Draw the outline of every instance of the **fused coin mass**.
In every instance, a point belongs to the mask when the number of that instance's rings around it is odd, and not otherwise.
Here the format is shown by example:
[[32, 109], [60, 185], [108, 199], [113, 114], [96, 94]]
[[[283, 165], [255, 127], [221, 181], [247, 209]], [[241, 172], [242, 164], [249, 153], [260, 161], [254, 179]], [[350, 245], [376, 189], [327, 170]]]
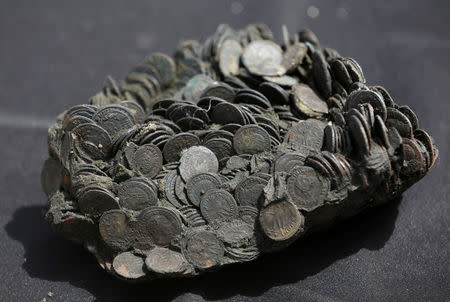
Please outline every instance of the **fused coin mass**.
[[131, 281], [149, 281], [156, 278], [194, 276], [230, 264], [251, 261], [263, 254], [282, 249], [309, 233], [329, 228], [333, 223], [357, 214], [364, 209], [397, 199], [405, 190], [425, 176], [437, 159], [439, 151], [431, 135], [419, 126], [419, 118], [409, 106], [397, 104], [384, 87], [367, 84], [362, 68], [354, 59], [340, 55], [335, 49], [321, 46], [312, 30], [302, 29], [291, 35], [284, 25], [281, 37], [275, 37], [265, 24], [250, 24], [241, 30], [222, 23], [213, 35], [203, 41], [187, 40], [180, 43], [173, 56], [160, 53], [149, 54], [119, 82], [108, 76], [104, 85], [86, 104], [74, 106], [61, 114], [48, 132], [49, 157], [44, 163], [40, 177], [43, 190], [48, 198], [47, 222], [66, 238], [81, 244], [93, 254], [103, 269], [122, 280]]

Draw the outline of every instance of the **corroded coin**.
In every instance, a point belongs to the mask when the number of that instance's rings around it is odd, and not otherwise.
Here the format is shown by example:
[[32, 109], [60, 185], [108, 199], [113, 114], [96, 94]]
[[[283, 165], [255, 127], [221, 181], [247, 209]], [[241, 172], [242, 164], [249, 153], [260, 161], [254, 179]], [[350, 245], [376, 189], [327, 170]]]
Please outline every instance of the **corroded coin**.
[[137, 218], [138, 240], [138, 244], [144, 246], [148, 244], [154, 244], [158, 246], [164, 247], [168, 246], [173, 239], [181, 233], [182, 229], [182, 223], [180, 218], [174, 210], [164, 207], [158, 207], [150, 207], [143, 210], [141, 212]]
[[292, 238], [302, 227], [304, 223], [304, 218], [293, 203], [288, 201], [283, 201], [279, 202], [275, 202], [262, 209], [259, 216], [259, 221], [262, 229], [266, 235], [266, 236], [275, 241], [283, 241]]
[[159, 172], [162, 168], [163, 158], [161, 151], [158, 147], [152, 144], [144, 144], [146, 145], [139, 146], [135, 152], [133, 160], [130, 164], [143, 174], [151, 178], [155, 177]]
[[180, 274], [186, 270], [188, 266], [186, 260], [181, 253], [165, 248], [160, 247], [156, 247], [148, 252], [145, 260], [145, 264], [148, 270], [151, 271], [162, 274]]
[[233, 146], [235, 150], [238, 154], [254, 154], [270, 150], [270, 135], [262, 127], [255, 125], [246, 125], [237, 130], [233, 138]]
[[186, 258], [191, 264], [200, 269], [207, 269], [218, 265], [221, 261], [224, 254], [224, 249], [223, 245], [213, 232], [202, 230], [194, 231], [186, 235], [182, 248], [183, 253]]
[[302, 150], [305, 146], [317, 150], [321, 150], [323, 144], [323, 140], [325, 124], [319, 120], [311, 119], [306, 119], [308, 120], [301, 121], [295, 124], [289, 129], [284, 138], [283, 143], [288, 145], [297, 150]]
[[142, 257], [135, 255], [131, 252], [124, 252], [117, 255], [114, 259], [112, 265], [115, 273], [120, 276], [126, 279], [132, 280], [137, 279], [144, 277], [146, 273], [144, 269], [144, 260]]
[[219, 178], [216, 174], [208, 173], [200, 173], [190, 178], [186, 184], [186, 189], [188, 197], [190, 202], [196, 206], [199, 206], [202, 198], [205, 193], [210, 190], [219, 188], [221, 184]]
[[274, 166], [274, 171], [277, 172], [288, 172], [298, 165], [303, 165], [305, 161], [307, 154], [297, 153], [286, 153], [281, 156], [275, 161]]
[[180, 160], [179, 171], [181, 176], [186, 183], [190, 178], [198, 174], [210, 172], [211, 173], [217, 173], [219, 165], [217, 158], [213, 152], [207, 148], [202, 146], [193, 146], [183, 152]]
[[311, 211], [323, 204], [330, 188], [330, 184], [329, 180], [321, 175], [313, 168], [304, 166], [300, 166], [292, 170], [288, 179], [287, 180], [287, 189], [293, 203], [300, 209]]
[[224, 42], [221, 46], [219, 52], [219, 66], [221, 73], [225, 76], [236, 75], [239, 71], [239, 67], [240, 57], [242, 53], [242, 48], [239, 42], [234, 40], [230, 39]]
[[228, 245], [240, 245], [244, 244], [250, 240], [253, 235], [254, 227], [247, 223], [242, 220], [237, 219], [230, 222], [224, 223], [218, 228], [217, 233], [218, 238]]
[[124, 208], [132, 210], [141, 210], [150, 206], [156, 205], [157, 201], [157, 193], [152, 188], [150, 183], [144, 179], [136, 178], [132, 178], [124, 182], [120, 183], [118, 190], [119, 204]]
[[238, 208], [236, 202], [234, 198], [231, 194], [224, 190], [220, 189], [215, 189], [211, 190], [208, 190], [202, 197], [200, 205], [201, 212], [203, 216], [209, 223], [232, 220], [234, 218], [238, 215]]
[[102, 239], [108, 246], [115, 250], [122, 251], [127, 250], [131, 243], [131, 231], [129, 225], [129, 219], [125, 211], [118, 209], [105, 211], [100, 218], [99, 223], [99, 232]]
[[106, 106], [100, 109], [94, 114], [93, 119], [95, 121], [104, 129], [106, 130], [111, 137], [115, 137], [124, 129], [132, 127], [136, 122], [134, 117], [130, 110], [125, 107], [117, 105], [109, 105], [111, 106]]
[[291, 105], [293, 108], [294, 113], [299, 112], [306, 115], [310, 117], [314, 117], [321, 118], [323, 115], [328, 113], [328, 106], [308, 85], [304, 84], [297, 84], [292, 87], [292, 94], [293, 96]]
[[104, 212], [108, 210], [120, 208], [118, 202], [113, 194], [107, 190], [103, 188], [95, 186], [88, 187], [84, 188], [82, 193], [80, 195], [78, 202], [79, 207], [82, 212], [93, 216], [100, 216]]
[[181, 151], [188, 148], [192, 146], [199, 145], [200, 141], [196, 135], [189, 133], [179, 133], [167, 141], [167, 142], [164, 146], [163, 151], [164, 159], [168, 162], [174, 162], [179, 160], [181, 156]]
[[41, 172], [41, 185], [46, 195], [49, 196], [60, 188], [62, 184], [62, 176], [63, 168], [60, 162], [53, 158], [48, 158], [45, 162]]
[[234, 154], [234, 150], [231, 141], [227, 139], [223, 138], [214, 138], [207, 140], [203, 145], [214, 153], [219, 161], [223, 159], [231, 156]]
[[265, 76], [270, 76], [281, 75], [285, 73], [286, 69], [282, 66], [283, 56], [281, 48], [278, 45], [271, 41], [263, 40], [252, 41], [245, 49], [242, 58], [243, 63], [248, 70], [252, 73], [256, 75]]
[[241, 181], [235, 188], [235, 196], [236, 200], [240, 206], [250, 206], [258, 208], [262, 202], [264, 197], [263, 189], [267, 185], [267, 181], [259, 177], [251, 176]]

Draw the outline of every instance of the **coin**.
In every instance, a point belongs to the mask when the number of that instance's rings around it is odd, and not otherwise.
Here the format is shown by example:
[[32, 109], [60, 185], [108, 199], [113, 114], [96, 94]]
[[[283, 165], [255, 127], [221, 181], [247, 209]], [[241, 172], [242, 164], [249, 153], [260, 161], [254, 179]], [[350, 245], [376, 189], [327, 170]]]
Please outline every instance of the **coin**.
[[188, 234], [185, 239], [182, 248], [183, 253], [186, 258], [191, 264], [200, 269], [207, 269], [219, 265], [224, 255], [224, 250], [223, 245], [213, 232], [202, 230], [194, 231]]
[[349, 111], [352, 108], [356, 108], [360, 104], [368, 103], [372, 105], [375, 114], [378, 114], [385, 122], [387, 115], [386, 106], [383, 100], [381, 95], [376, 92], [369, 90], [359, 90], [351, 92], [347, 100], [346, 107]]
[[329, 180], [318, 173], [312, 168], [304, 166], [299, 166], [292, 170], [288, 179], [287, 180], [288, 192], [294, 204], [300, 209], [311, 211], [323, 204], [329, 190], [330, 186]]
[[215, 174], [209, 173], [201, 173], [191, 177], [186, 184], [186, 189], [188, 197], [191, 203], [195, 205], [195, 206], [199, 206], [202, 197], [208, 190], [215, 189], [219, 188], [221, 184], [219, 178]]
[[102, 239], [108, 246], [115, 250], [120, 251], [124, 251], [128, 249], [131, 243], [131, 232], [129, 226], [128, 227], [129, 219], [126, 213], [122, 210], [117, 209], [115, 210], [111, 210], [104, 212], [100, 218], [99, 223], [99, 232]]
[[312, 59], [313, 69], [312, 69], [314, 81], [319, 92], [327, 99], [332, 93], [332, 85], [331, 76], [328, 65], [323, 55], [320, 50], [315, 50], [312, 55]]
[[188, 148], [192, 146], [199, 145], [200, 141], [196, 135], [189, 133], [180, 133], [171, 138], [167, 142], [164, 146], [163, 151], [164, 159], [168, 162], [174, 162], [179, 160], [181, 156], [181, 151]]
[[224, 42], [221, 46], [219, 50], [219, 68], [221, 72], [224, 76], [236, 75], [239, 71], [239, 65], [240, 57], [242, 53], [242, 49], [241, 44], [234, 40], [230, 39]]
[[301, 121], [295, 124], [289, 129], [284, 138], [283, 143], [288, 145], [297, 150], [301, 150], [305, 146], [310, 147], [316, 150], [321, 150], [323, 144], [323, 140], [325, 124], [323, 122], [313, 119], [306, 119], [308, 120]]
[[[91, 142], [95, 146], [104, 150], [106, 154], [108, 152], [112, 142], [110, 135], [104, 129], [97, 125], [93, 124], [85, 123], [87, 124], [81, 124], [76, 127], [71, 132], [76, 135], [81, 141], [86, 142]], [[86, 147], [83, 149], [90, 154], [92, 154], [93, 150]]]
[[47, 196], [49, 196], [60, 188], [62, 184], [62, 170], [63, 168], [59, 161], [53, 158], [48, 158], [44, 163], [41, 173], [41, 186]]
[[151, 206], [156, 205], [157, 201], [157, 193], [152, 189], [151, 185], [145, 179], [135, 178], [131, 178], [119, 184], [118, 193], [119, 200], [119, 204], [124, 208], [132, 210], [141, 210], [147, 207]]
[[245, 124], [244, 116], [240, 109], [236, 106], [230, 103], [224, 102], [219, 104], [218, 104], [211, 109], [210, 116], [211, 120], [215, 123], [222, 124], [227, 124], [234, 123], [242, 125]]
[[387, 111], [387, 118], [385, 119], [385, 123], [388, 128], [392, 127], [396, 128], [399, 133], [402, 137], [411, 138], [412, 138], [413, 128], [411, 123], [407, 116], [405, 115], [397, 109], [393, 108], [388, 108]]
[[154, 207], [149, 207], [141, 211], [137, 218], [138, 244], [145, 246], [149, 243], [163, 247], [167, 247], [173, 239], [182, 233], [182, 223], [180, 217], [170, 208], [156, 206]]
[[252, 73], [256, 75], [263, 76], [271, 76], [280, 75], [284, 74], [286, 70], [282, 65], [283, 56], [281, 48], [278, 45], [271, 41], [263, 40], [258, 40], [250, 43], [244, 50], [242, 57], [242, 61], [246, 68]]
[[246, 243], [252, 238], [254, 229], [253, 226], [241, 220], [237, 219], [230, 222], [224, 223], [218, 228], [217, 233], [218, 238], [226, 244], [230, 245], [235, 246], [241, 245]]
[[240, 206], [250, 206], [258, 208], [262, 202], [264, 198], [263, 189], [267, 185], [267, 181], [261, 178], [253, 176], [250, 176], [241, 181], [235, 188], [235, 197], [237, 201]]
[[198, 174], [207, 172], [216, 173], [218, 172], [218, 162], [217, 158], [213, 152], [207, 148], [202, 146], [193, 146], [183, 152], [180, 161], [179, 171], [181, 176], [186, 183], [190, 178]]
[[238, 154], [255, 154], [266, 151], [270, 150], [270, 135], [264, 129], [259, 126], [255, 125], [246, 125], [237, 130], [233, 138], [233, 146], [235, 150]]
[[162, 274], [180, 274], [187, 269], [187, 263], [183, 255], [178, 252], [165, 248], [159, 247], [155, 247], [147, 253], [147, 256], [145, 260], [145, 264], [148, 270], [151, 271]]
[[202, 196], [200, 206], [201, 212], [203, 216], [209, 223], [213, 223], [223, 221], [228, 221], [234, 219], [238, 214], [238, 208], [235, 200], [231, 194], [224, 190], [220, 189], [213, 189], [209, 190]]
[[308, 85], [299, 83], [293, 86], [292, 89], [292, 96], [293, 96], [291, 104], [293, 108], [293, 112], [299, 112], [304, 114], [310, 117], [314, 117], [321, 118], [323, 115], [328, 113], [328, 106]]
[[219, 161], [224, 158], [229, 157], [234, 154], [234, 150], [232, 144], [229, 139], [221, 138], [214, 138], [207, 140], [203, 145], [214, 153]]
[[78, 201], [78, 204], [82, 213], [85, 213], [94, 216], [100, 216], [104, 212], [108, 210], [114, 209], [118, 209], [119, 205], [115, 197], [112, 193], [107, 190], [100, 187], [93, 186], [91, 187], [85, 187], [83, 192], [82, 192]]
[[163, 160], [162, 154], [159, 148], [152, 144], [144, 144], [146, 145], [139, 146], [136, 151], [134, 155], [132, 166], [133, 166], [144, 175], [145, 175], [151, 178], [155, 177], [161, 169]]
[[127, 128], [131, 128], [136, 122], [134, 117], [130, 110], [125, 107], [120, 106], [116, 105], [111, 105], [100, 108], [94, 115], [92, 119], [96, 122], [104, 129], [105, 129], [112, 138], [118, 135], [120, 131]]
[[304, 223], [304, 218], [293, 203], [286, 201], [282, 201], [280, 202], [275, 202], [262, 209], [259, 216], [259, 221], [262, 229], [268, 238], [275, 241], [284, 241], [293, 237], [302, 227]]
[[160, 77], [162, 86], [167, 86], [171, 84], [175, 76], [175, 63], [172, 58], [164, 54], [160, 53], [155, 53], [145, 59], [144, 62], [149, 65], [151, 65], [155, 67]]
[[307, 154], [297, 153], [286, 153], [281, 156], [275, 161], [274, 166], [274, 171], [277, 172], [288, 172], [298, 165], [303, 165], [305, 161], [306, 157]]
[[135, 255], [131, 252], [124, 252], [117, 255], [114, 259], [112, 265], [115, 273], [120, 276], [126, 279], [133, 280], [138, 279], [143, 277], [147, 274], [144, 270], [144, 260], [140, 257]]

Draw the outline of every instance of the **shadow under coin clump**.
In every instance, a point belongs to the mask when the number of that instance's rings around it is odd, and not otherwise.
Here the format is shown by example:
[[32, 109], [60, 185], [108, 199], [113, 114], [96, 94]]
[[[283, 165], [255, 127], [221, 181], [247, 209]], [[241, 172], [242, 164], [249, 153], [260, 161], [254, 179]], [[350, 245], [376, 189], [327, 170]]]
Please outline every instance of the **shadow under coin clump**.
[[387, 204], [370, 210], [337, 225], [328, 231], [299, 240], [285, 250], [264, 256], [252, 262], [224, 267], [215, 272], [193, 278], [157, 280], [147, 284], [127, 284], [112, 277], [100, 269], [95, 259], [80, 246], [65, 240], [52, 232], [44, 218], [45, 208], [41, 206], [24, 207], [17, 210], [12, 220], [6, 225], [5, 229], [9, 236], [23, 244], [27, 260], [22, 266], [31, 277], [54, 281], [66, 281], [74, 286], [89, 291], [99, 301], [123, 301], [134, 297], [149, 300], [170, 300], [185, 293], [197, 294], [208, 300], [214, 300], [232, 297], [236, 295], [258, 296], [275, 286], [297, 282], [318, 273], [336, 261], [347, 257], [362, 249], [377, 250], [382, 248], [393, 232], [398, 211], [398, 205], [401, 199], [397, 199]]

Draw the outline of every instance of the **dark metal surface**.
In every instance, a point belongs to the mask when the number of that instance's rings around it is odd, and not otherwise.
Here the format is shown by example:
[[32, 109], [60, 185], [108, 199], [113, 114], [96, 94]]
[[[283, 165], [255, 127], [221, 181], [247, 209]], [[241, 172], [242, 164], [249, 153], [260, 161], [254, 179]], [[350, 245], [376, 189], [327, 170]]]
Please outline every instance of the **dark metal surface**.
[[[253, 1], [191, 1], [179, 2], [166, 0], [134, 3], [128, 1], [60, 2], [3, 1], [0, 13], [0, 136], [3, 142], [1, 150], [0, 191], [0, 265], [3, 269], [0, 287], [0, 301], [53, 301], [123, 301], [135, 295], [144, 300], [189, 300], [337, 301], [385, 300], [406, 301], [441, 301], [449, 298], [450, 258], [449, 252], [450, 228], [450, 175], [448, 171], [450, 123], [450, 33], [448, 27], [449, 4], [444, 1], [398, 1], [394, 2], [364, 1]], [[440, 150], [440, 156], [435, 166], [426, 177], [407, 191], [401, 201], [364, 214], [340, 225], [330, 232], [301, 240], [285, 251], [265, 256], [252, 263], [232, 266], [215, 273], [188, 280], [161, 280], [152, 284], [135, 286], [124, 284], [103, 272], [92, 257], [81, 248], [60, 238], [52, 232], [43, 218], [46, 199], [39, 183], [40, 169], [47, 155], [46, 138], [47, 127], [62, 110], [74, 105], [87, 102], [88, 98], [100, 89], [107, 73], [121, 79], [130, 68], [152, 51], [172, 52], [181, 38], [201, 39], [212, 33], [218, 24], [224, 22], [238, 28], [255, 21], [267, 22], [280, 41], [282, 23], [293, 30], [309, 26], [321, 39], [322, 44], [334, 47], [342, 54], [356, 58], [363, 68], [369, 83], [384, 85], [398, 103], [411, 106], [419, 117], [421, 125], [435, 138]]]

